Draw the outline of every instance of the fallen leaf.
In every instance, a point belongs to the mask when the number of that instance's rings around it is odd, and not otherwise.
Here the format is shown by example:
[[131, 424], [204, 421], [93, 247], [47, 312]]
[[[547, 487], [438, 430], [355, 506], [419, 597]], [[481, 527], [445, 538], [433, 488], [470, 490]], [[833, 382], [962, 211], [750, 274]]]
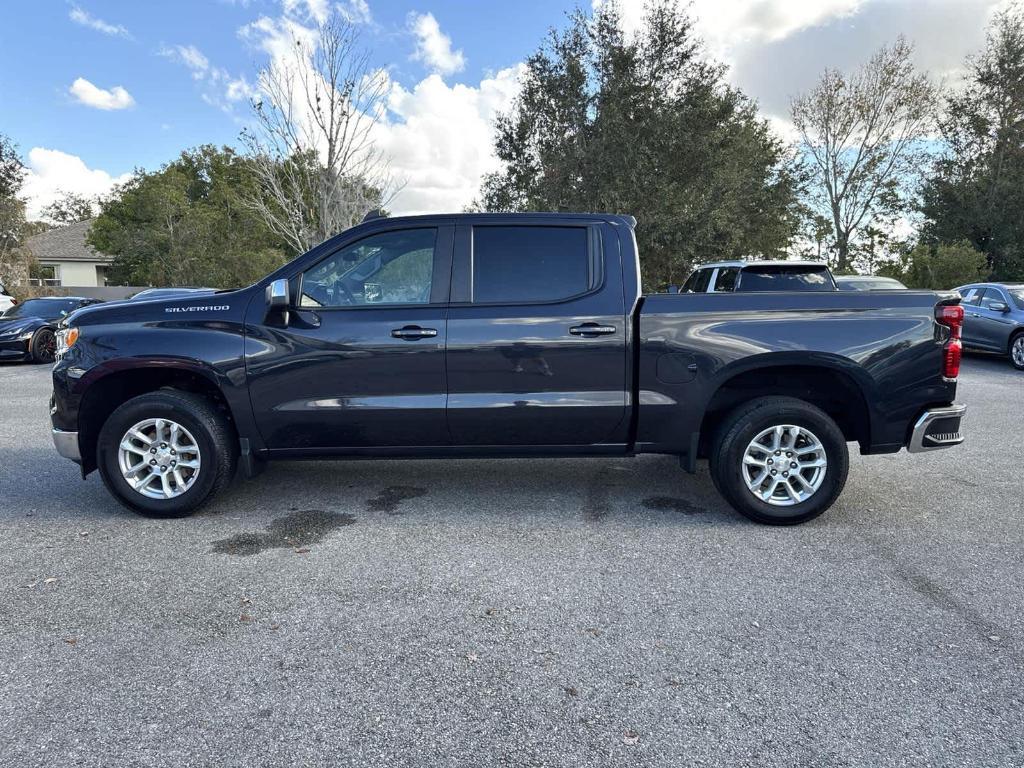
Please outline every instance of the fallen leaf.
[[627, 745], [631, 746], [637, 744], [639, 739], [639, 734], [632, 730], [626, 730], [623, 735], [623, 742]]
[[1001, 637], [997, 635], [988, 636], [991, 641], [997, 642], [1001, 640]]
[[49, 577], [44, 579], [44, 584], [50, 584], [54, 583], [58, 581], [58, 578], [54, 577]]
[[240, 621], [243, 622], [248, 622], [252, 621], [252, 617], [250, 615], [242, 613], [240, 617]]
[[275, 631], [280, 629], [281, 624], [270, 624], [270, 629]]
[[87, 531], [81, 531], [80, 530], [79, 535], [85, 537], [89, 535], [89, 532]]
[[77, 642], [77, 638], [71, 637], [67, 638], [64, 638], [64, 642], [67, 644], [74, 646]]
[[573, 697], [578, 697], [578, 691], [575, 687], [571, 686], [563, 686], [563, 689], [568, 696]]
[[469, 662], [473, 663], [477, 661], [478, 657], [476, 653], [470, 653], [466, 654], [466, 657]]
[[303, 547], [302, 547], [294, 549], [295, 553], [300, 554], [305, 554], [310, 552], [311, 550], [309, 548]]
[[603, 632], [599, 629], [595, 628], [589, 628], [584, 631], [596, 637], [600, 636]]

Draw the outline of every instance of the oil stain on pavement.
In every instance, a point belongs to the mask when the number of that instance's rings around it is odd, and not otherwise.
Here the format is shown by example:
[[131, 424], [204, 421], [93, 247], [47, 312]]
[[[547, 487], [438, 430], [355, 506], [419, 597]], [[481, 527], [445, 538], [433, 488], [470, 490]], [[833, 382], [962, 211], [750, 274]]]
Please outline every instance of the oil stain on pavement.
[[347, 513], [337, 513], [314, 509], [291, 512], [272, 521], [263, 532], [249, 533], [240, 533], [230, 537], [212, 542], [215, 553], [239, 556], [251, 556], [272, 548], [293, 548], [318, 543], [331, 532], [341, 527], [354, 524], [357, 518]]
[[402, 513], [397, 509], [403, 501], [423, 496], [427, 493], [427, 489], [411, 486], [392, 486], [379, 491], [377, 496], [366, 501], [367, 509], [371, 511], [396, 515]]
[[675, 497], [661, 496], [645, 498], [642, 503], [645, 508], [656, 511], [663, 511], [680, 513], [686, 515], [702, 514], [708, 512], [709, 510], [685, 499]]

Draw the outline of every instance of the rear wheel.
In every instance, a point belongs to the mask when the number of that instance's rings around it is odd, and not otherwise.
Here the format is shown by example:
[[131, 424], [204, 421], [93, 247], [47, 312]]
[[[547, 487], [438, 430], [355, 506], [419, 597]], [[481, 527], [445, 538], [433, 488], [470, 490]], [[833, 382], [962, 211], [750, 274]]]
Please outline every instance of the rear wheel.
[[123, 404], [108, 418], [100, 432], [97, 447], [98, 465], [105, 485], [120, 502], [134, 511], [153, 517], [175, 517], [191, 514], [229, 483], [235, 471], [237, 456], [233, 431], [227, 419], [209, 400], [196, 395], [168, 390], [163, 390], [136, 397]]
[[1019, 332], [1010, 340], [1010, 359], [1013, 366], [1019, 370], [1024, 370], [1024, 332]]
[[834, 502], [844, 487], [848, 472], [848, 452], [844, 435], [833, 420], [820, 409], [804, 401], [786, 397], [770, 397], [756, 400], [734, 410], [724, 421], [710, 456], [711, 472], [716, 486], [729, 503], [744, 516], [761, 523], [776, 525], [791, 525], [805, 522], [825, 512]]
[[54, 362], [56, 354], [56, 336], [54, 330], [47, 328], [42, 328], [33, 335], [30, 345], [30, 352], [33, 362], [50, 364]]

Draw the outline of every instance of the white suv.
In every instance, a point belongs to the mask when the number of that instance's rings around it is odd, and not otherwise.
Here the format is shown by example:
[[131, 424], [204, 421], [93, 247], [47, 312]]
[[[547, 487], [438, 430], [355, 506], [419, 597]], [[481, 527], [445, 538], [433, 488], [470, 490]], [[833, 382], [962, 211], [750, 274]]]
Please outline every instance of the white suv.
[[3, 285], [0, 283], [0, 315], [1, 315], [17, 303], [13, 297], [9, 295]]

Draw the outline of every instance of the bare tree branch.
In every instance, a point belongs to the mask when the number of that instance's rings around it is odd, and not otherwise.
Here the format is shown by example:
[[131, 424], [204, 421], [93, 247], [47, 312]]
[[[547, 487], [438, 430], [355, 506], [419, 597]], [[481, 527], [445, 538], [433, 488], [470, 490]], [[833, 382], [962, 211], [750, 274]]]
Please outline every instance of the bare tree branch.
[[272, 231], [300, 253], [359, 222], [368, 210], [383, 207], [395, 191], [386, 158], [374, 142], [375, 129], [384, 112], [388, 90], [387, 74], [371, 66], [368, 52], [360, 48], [356, 28], [337, 11], [317, 27], [314, 41], [295, 35], [288, 55], [274, 60], [259, 75], [262, 96], [253, 102], [256, 130], [243, 132], [243, 138], [253, 158], [261, 192], [247, 202]]

